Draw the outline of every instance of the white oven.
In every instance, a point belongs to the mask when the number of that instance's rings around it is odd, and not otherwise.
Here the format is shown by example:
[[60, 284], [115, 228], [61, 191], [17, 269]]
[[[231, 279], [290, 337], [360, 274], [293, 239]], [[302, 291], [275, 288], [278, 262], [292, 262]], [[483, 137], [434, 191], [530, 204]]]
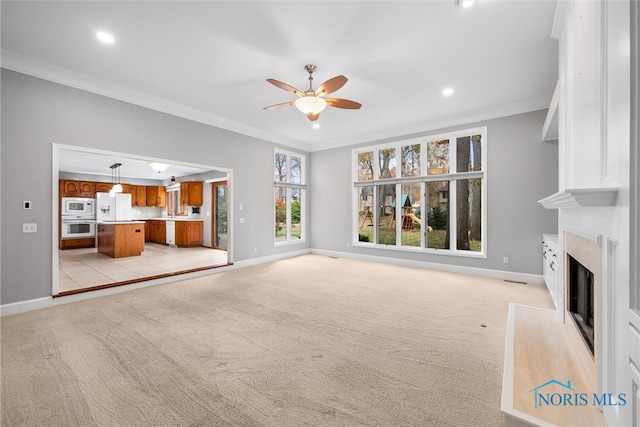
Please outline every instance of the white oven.
[[95, 237], [95, 220], [86, 218], [75, 218], [72, 216], [62, 216], [62, 239], [93, 238]]
[[95, 212], [94, 208], [95, 204], [95, 200], [92, 198], [79, 198], [63, 197], [62, 200], [61, 210], [61, 214], [63, 217], [67, 215], [81, 215], [95, 219]]

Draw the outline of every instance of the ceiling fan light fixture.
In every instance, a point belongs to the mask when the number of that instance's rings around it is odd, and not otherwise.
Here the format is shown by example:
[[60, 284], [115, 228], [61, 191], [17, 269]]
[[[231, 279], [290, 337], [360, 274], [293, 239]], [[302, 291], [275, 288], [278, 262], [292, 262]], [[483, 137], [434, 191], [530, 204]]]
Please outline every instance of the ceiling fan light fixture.
[[459, 7], [464, 8], [468, 8], [474, 4], [475, 0], [455, 0], [456, 5]]
[[96, 33], [96, 37], [102, 42], [106, 44], [112, 44], [115, 42], [115, 38], [110, 34], [106, 32], [101, 31]]
[[318, 114], [324, 110], [327, 104], [325, 100], [322, 98], [314, 96], [305, 96], [296, 100], [295, 103], [296, 107], [303, 113], [306, 115], [311, 114]]
[[154, 170], [159, 173], [163, 172], [164, 171], [168, 168], [169, 165], [164, 163], [154, 162], [147, 162], [148, 165]]

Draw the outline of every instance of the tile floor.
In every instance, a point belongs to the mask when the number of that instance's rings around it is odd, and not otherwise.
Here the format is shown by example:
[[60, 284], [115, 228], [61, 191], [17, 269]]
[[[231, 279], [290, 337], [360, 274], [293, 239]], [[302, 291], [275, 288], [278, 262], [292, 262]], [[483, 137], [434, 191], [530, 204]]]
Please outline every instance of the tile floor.
[[71, 249], [59, 251], [59, 292], [93, 287], [106, 284], [169, 273], [201, 267], [227, 264], [227, 251], [200, 247], [194, 248], [180, 248], [154, 243], [145, 243], [145, 249], [140, 256], [121, 258], [114, 258], [98, 253], [96, 248]]

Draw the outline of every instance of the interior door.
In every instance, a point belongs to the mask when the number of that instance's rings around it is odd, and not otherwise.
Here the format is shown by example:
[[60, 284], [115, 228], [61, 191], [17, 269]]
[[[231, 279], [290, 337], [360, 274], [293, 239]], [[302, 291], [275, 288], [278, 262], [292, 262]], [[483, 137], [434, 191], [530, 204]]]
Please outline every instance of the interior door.
[[228, 189], [227, 181], [218, 182], [212, 183], [212, 210], [214, 214], [213, 216], [212, 233], [212, 246], [216, 249], [226, 250], [228, 246], [227, 212]]

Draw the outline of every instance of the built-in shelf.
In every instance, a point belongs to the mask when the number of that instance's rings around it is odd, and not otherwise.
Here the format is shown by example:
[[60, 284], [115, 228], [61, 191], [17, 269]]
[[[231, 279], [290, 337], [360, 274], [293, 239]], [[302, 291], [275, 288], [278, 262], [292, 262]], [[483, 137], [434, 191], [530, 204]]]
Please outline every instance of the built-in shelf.
[[556, 85], [543, 127], [542, 132], [542, 137], [543, 141], [557, 141], [559, 137], [558, 111], [559, 103], [559, 81]]
[[582, 189], [566, 189], [538, 201], [541, 204], [547, 209], [573, 208], [578, 207], [611, 206], [615, 206], [618, 193], [618, 188], [584, 188]]

